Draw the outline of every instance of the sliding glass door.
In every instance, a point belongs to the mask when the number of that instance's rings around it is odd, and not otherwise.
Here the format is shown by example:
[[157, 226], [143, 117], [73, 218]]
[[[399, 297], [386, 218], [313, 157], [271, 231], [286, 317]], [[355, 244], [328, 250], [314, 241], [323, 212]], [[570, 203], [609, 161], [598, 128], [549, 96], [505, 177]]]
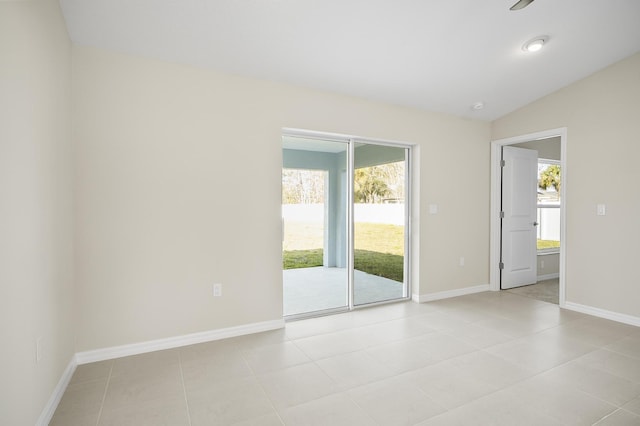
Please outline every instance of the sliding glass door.
[[359, 143], [354, 148], [353, 207], [353, 259], [354, 305], [360, 305], [398, 299], [407, 296], [406, 274], [407, 214], [407, 160], [408, 148]]
[[348, 310], [363, 305], [407, 298], [409, 293], [407, 251], [408, 241], [409, 148], [344, 138], [327, 138], [320, 135], [285, 134], [283, 138], [282, 203], [283, 225], [283, 304], [285, 317], [293, 317]]
[[294, 316], [316, 312], [347, 309], [349, 305], [347, 254], [346, 172], [348, 143], [288, 136], [283, 136], [282, 202], [283, 232], [283, 307], [285, 316]]

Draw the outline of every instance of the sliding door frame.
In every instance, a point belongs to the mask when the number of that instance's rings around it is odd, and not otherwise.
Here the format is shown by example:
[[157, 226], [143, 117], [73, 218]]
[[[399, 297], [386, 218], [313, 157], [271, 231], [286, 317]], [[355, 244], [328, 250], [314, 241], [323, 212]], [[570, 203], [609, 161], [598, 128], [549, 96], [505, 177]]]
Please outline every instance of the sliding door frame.
[[[346, 197], [347, 207], [346, 228], [347, 240], [346, 244], [347, 256], [347, 261], [348, 301], [346, 309], [349, 311], [372, 306], [410, 300], [412, 292], [412, 226], [413, 191], [412, 184], [412, 162], [414, 145], [407, 143], [395, 141], [366, 138], [348, 135], [322, 132], [291, 128], [282, 128], [281, 136], [287, 136], [347, 143], [347, 177], [346, 181], [347, 191]], [[353, 302], [355, 298], [354, 265], [354, 189], [355, 157], [355, 147], [357, 143], [405, 149], [405, 177], [404, 236], [403, 277], [403, 297], [358, 305]], [[287, 319], [298, 319], [344, 312], [345, 308], [332, 308], [326, 310], [288, 316]]]

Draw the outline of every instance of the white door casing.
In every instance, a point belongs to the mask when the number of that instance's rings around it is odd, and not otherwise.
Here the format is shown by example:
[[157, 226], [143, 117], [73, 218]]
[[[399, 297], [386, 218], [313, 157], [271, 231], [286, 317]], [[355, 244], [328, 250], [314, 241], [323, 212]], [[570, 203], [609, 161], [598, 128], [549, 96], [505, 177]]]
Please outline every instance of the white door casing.
[[536, 245], [537, 235], [537, 167], [538, 151], [508, 146], [504, 146], [502, 153], [503, 164], [502, 173], [502, 238], [501, 255], [502, 259], [501, 280], [501, 289], [507, 289], [535, 283], [537, 279], [537, 249]]

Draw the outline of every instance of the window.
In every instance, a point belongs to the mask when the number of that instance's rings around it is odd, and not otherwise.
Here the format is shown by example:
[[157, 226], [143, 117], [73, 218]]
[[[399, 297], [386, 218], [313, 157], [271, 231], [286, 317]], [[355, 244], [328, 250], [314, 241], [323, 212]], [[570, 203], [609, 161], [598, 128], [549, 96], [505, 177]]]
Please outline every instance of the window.
[[561, 199], [560, 195], [561, 183], [561, 175], [560, 162], [554, 160], [538, 159], [538, 178], [537, 219], [538, 225], [537, 234], [537, 246], [538, 252], [555, 252], [559, 251], [560, 245], [560, 213]]

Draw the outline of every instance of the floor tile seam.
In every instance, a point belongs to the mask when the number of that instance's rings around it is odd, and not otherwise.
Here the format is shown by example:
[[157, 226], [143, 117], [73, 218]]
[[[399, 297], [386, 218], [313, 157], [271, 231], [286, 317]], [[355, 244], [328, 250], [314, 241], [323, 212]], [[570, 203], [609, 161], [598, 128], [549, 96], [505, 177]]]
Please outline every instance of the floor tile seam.
[[417, 386], [420, 391], [425, 394], [428, 398], [439, 406], [443, 408], [445, 411], [436, 415], [440, 415], [445, 413], [459, 409], [465, 406], [475, 402], [481, 399], [490, 397], [490, 396], [502, 391], [506, 389], [512, 385], [505, 387], [500, 387], [478, 396], [474, 397], [469, 400], [459, 404], [452, 407], [447, 407], [443, 405], [438, 403], [428, 396], [421, 386]]
[[443, 411], [426, 419], [421, 420], [420, 422], [430, 419], [437, 416], [438, 415], [443, 414], [451, 410], [447, 407], [439, 403], [432, 398], [417, 384], [413, 382], [410, 384], [416, 388], [417, 388], [420, 393], [435, 405], [443, 409]]
[[[640, 386], [640, 379], [636, 380], [607, 370], [596, 365], [590, 364], [585, 364], [587, 367], [612, 376], [616, 378], [626, 380], [630, 382]], [[625, 355], [623, 354], [618, 354], [617, 352], [609, 351], [620, 355]], [[578, 361], [582, 356], [581, 357], [575, 359], [575, 361]], [[584, 354], [586, 355], [582, 355], [585, 356], [588, 354]]]
[[607, 414], [592, 424], [592, 426], [596, 426], [601, 425], [603, 421], [612, 416], [617, 412], [620, 411], [619, 409]]
[[350, 327], [346, 327], [330, 331], [324, 331], [316, 333], [311, 334], [303, 337], [293, 338], [289, 340], [293, 342], [300, 340], [308, 339], [310, 338], [324, 336], [332, 334], [344, 332], [348, 330], [352, 330], [363, 327], [364, 326], [348, 326]]
[[[578, 360], [584, 357], [589, 354], [601, 350], [615, 354], [621, 356], [635, 360], [638, 358], [633, 356], [632, 356], [609, 349], [603, 346], [600, 346], [595, 350], [584, 354], [575, 359]], [[613, 372], [605, 370], [595, 365], [590, 365], [591, 367], [608, 373], [619, 378], [621, 378], [632, 381], [632, 382], [640, 384], [640, 380], [634, 380], [627, 377], [622, 376]]]
[[96, 421], [96, 426], [98, 426], [100, 422], [105, 403], [106, 397], [109, 387], [110, 384], [113, 371], [114, 363], [112, 362], [109, 369], [109, 373], [107, 377], [107, 380], [105, 384], [105, 388], [103, 393], [99, 411], [98, 410], [98, 415]]
[[188, 398], [187, 394], [185, 381], [184, 378], [184, 374], [182, 366], [182, 353], [178, 351], [178, 357], [180, 373], [182, 387], [184, 400], [185, 401], [186, 409], [188, 424], [190, 426], [192, 425], [190, 409]]
[[[481, 399], [489, 398], [493, 395], [503, 391], [511, 393], [510, 389], [515, 387], [519, 385], [524, 381], [532, 379], [537, 376], [538, 376], [550, 370], [545, 370], [545, 371], [538, 373], [533, 376], [521, 379], [507, 386], [503, 387], [491, 392], [474, 399], [460, 406], [455, 408], [456, 409], [470, 404], [476, 402]], [[560, 424], [569, 426], [569, 424], [565, 423], [562, 419], [549, 413], [543, 413], [544, 417], [554, 420]], [[612, 414], [620, 408], [606, 401], [601, 400], [600, 398], [595, 398], [612, 407], [614, 411], [612, 411], [605, 416], [606, 417]], [[515, 403], [520, 406], [526, 408], [530, 408], [525, 401], [519, 401]], [[580, 393], [587, 394], [578, 389], [571, 387], [571, 391], [576, 391]], [[602, 420], [603, 419], [599, 419], [596, 423]], [[592, 395], [586, 394], [589, 396], [593, 397]]]
[[[628, 377], [622, 376], [606, 370], [595, 365], [591, 364], [583, 364], [582, 366], [588, 369], [595, 370], [596, 372], [603, 373], [617, 379], [625, 380], [639, 386], [640, 389], [640, 380], [634, 380]], [[581, 365], [582, 363], [578, 360], [583, 357], [579, 357], [566, 363], [567, 364], [571, 362], [579, 362]], [[636, 397], [640, 396], [640, 393], [636, 396]]]
[[599, 396], [593, 394], [584, 390], [576, 388], [577, 387], [570, 386], [571, 389], [579, 392], [588, 396], [596, 399], [611, 406], [616, 408], [617, 409], [623, 409], [623, 405], [626, 404], [639, 396], [640, 396], [640, 394], [639, 394], [627, 401], [620, 403], [620, 404], [609, 401]]
[[504, 342], [498, 343], [497, 344], [491, 346], [496, 346], [511, 343], [531, 336], [533, 334], [528, 334], [516, 336], [504, 333], [504, 332], [496, 330], [490, 327], [480, 324], [476, 324], [476, 325], [485, 329], [486, 330], [498, 333], [507, 337], [509, 340]]
[[[620, 408], [619, 406], [619, 412], [620, 410], [633, 415], [640, 418], [640, 413], [635, 412], [621, 406]], [[626, 404], [631, 401], [628, 401], [628, 402], [624, 404]]]
[[[510, 387], [514, 385], [547, 373], [552, 370], [560, 367], [570, 363], [585, 355], [587, 355], [583, 354], [577, 358], [575, 358], [561, 362], [561, 363], [545, 369], [536, 372], [532, 370], [532, 375], [517, 380], [513, 383], [506, 387]], [[488, 351], [485, 351], [490, 355], [497, 357], [506, 362], [519, 368], [528, 369], [526, 366], [517, 364], [499, 354], [495, 354]]]
[[607, 347], [614, 343], [617, 343], [618, 341], [609, 344], [605, 346], [601, 346], [601, 349], [618, 354], [624, 356], [638, 360], [640, 363], [640, 353], [636, 355], [632, 355], [628, 353], [623, 352]]
[[600, 425], [602, 421], [611, 416], [615, 414], [616, 412], [621, 411], [621, 408], [613, 405], [609, 403], [606, 403], [613, 406], [613, 410], [609, 412], [604, 415], [599, 419], [593, 423], [591, 424], [594, 426]]
[[[596, 399], [609, 405], [618, 408], [622, 408], [622, 407], [609, 401], [603, 399], [597, 396], [578, 388], [573, 385], [567, 385], [565, 381], [561, 381], [551, 378], [551, 380], [562, 386], [569, 388], [569, 389]], [[576, 360], [577, 358], [562, 363], [537, 373], [531, 376], [518, 380], [504, 389], [508, 388], [523, 382], [527, 380], [530, 380], [542, 375], [548, 373], [552, 370], [559, 368], [568, 364]], [[622, 377], [610, 373], [604, 370], [599, 370], [608, 373], [615, 377], [621, 378]], [[633, 400], [633, 397], [630, 401], [625, 402], [625, 404], [632, 400]]]
[[[569, 340], [575, 343], [583, 344], [592, 348], [595, 350], [601, 349], [605, 348], [601, 345], [594, 344], [572, 336], [564, 337], [564, 340]], [[562, 324], [557, 324], [550, 327], [535, 331], [531, 333], [512, 339], [515, 340], [529, 338], [549, 331], [555, 328], [558, 328], [562, 326]]]
[[308, 360], [304, 362], [297, 363], [292, 365], [287, 365], [278, 367], [273, 369], [267, 370], [260, 372], [255, 371], [254, 369], [245, 357], [244, 353], [240, 354], [245, 364], [249, 369], [253, 377], [257, 380], [259, 376], [260, 376], [277, 372], [288, 369], [289, 368], [296, 367], [316, 362], [311, 358], [301, 349], [296, 346], [296, 348], [308, 358]]
[[590, 367], [601, 372], [602, 372], [606, 373], [616, 378], [620, 379], [627, 380], [635, 384], [640, 385], [640, 380], [635, 380], [623, 375], [615, 373], [593, 365], [589, 365], [589, 367]]
[[[259, 377], [276, 371], [280, 371], [281, 369], [260, 373], [256, 373], [251, 366], [246, 360], [242, 354], [242, 350], [237, 351], [241, 356], [242, 360], [247, 368], [249, 369], [250, 375], [246, 376], [230, 378], [216, 381], [215, 383], [222, 383], [229, 380], [241, 380], [249, 378], [255, 379], [255, 382], [259, 387], [263, 395], [269, 402], [271, 407], [278, 417], [283, 425], [284, 423], [281, 417], [273, 402]], [[183, 378], [183, 383], [187, 405], [189, 411], [188, 401], [188, 397], [186, 389], [186, 384], [184, 381], [184, 375]], [[190, 412], [189, 414], [189, 423], [191, 426]], [[182, 372], [182, 365], [181, 367], [181, 374]], [[289, 367], [285, 367], [284, 369]]]
[[305, 339], [320, 336], [324, 336], [324, 335], [336, 333], [347, 330], [353, 328], [351, 327], [344, 327], [346, 328], [341, 328], [334, 330], [318, 332], [311, 333], [311, 334], [293, 338], [289, 338], [289, 340], [293, 342], [293, 341]]
[[430, 332], [422, 333], [415, 335], [402, 337], [395, 339], [387, 340], [373, 344], [369, 344], [359, 350], [367, 350], [376, 348], [392, 344], [396, 344], [403, 341], [418, 339], [418, 338], [438, 333], [442, 333], [436, 330], [435, 330]]
[[[308, 358], [315, 364], [317, 360], [315, 359], [301, 347], [298, 345], [296, 341], [293, 341], [294, 346], [299, 350]], [[325, 358], [321, 358], [319, 359], [323, 359]], [[330, 357], [325, 357], [328, 358]]]
[[[252, 378], [255, 378], [255, 382], [259, 387], [264, 397], [268, 400], [271, 407], [278, 418], [283, 425], [285, 425], [284, 418], [283, 420], [281, 415], [279, 411], [276, 407], [273, 401], [266, 390], [262, 382], [256, 374], [253, 374]], [[251, 369], [250, 365], [249, 368]]]
[[[375, 383], [376, 381], [371, 382], [346, 389], [342, 389], [324, 394], [312, 399], [294, 404], [293, 405], [285, 406], [279, 409], [274, 405], [272, 400], [267, 393], [267, 397], [270, 401], [275, 411], [280, 419], [285, 426], [286, 424], [280, 413], [282, 409], [284, 411], [312, 403], [331, 396], [336, 396], [343, 395], [347, 397], [354, 404], [376, 425], [383, 426], [369, 415], [366, 410], [357, 403], [349, 393], [353, 389], [357, 388], [357, 387], [369, 385]], [[327, 375], [332, 382], [337, 385], [333, 379]], [[381, 379], [377, 381], [384, 380], [385, 379]]]
[[[488, 349], [492, 348], [494, 346], [490, 346], [485, 348], [480, 348], [478, 352], [483, 352], [488, 355], [497, 358], [504, 363], [505, 363], [513, 367], [525, 370], [529, 370], [524, 366], [522, 366], [515, 363], [514, 362], [499, 355], [491, 352]], [[533, 373], [532, 371], [533, 375], [539, 374], [537, 373]], [[527, 377], [531, 377], [533, 376], [529, 376]], [[496, 346], [498, 345], [493, 345]]]
[[513, 382], [501, 387], [490, 394], [515, 386], [523, 382], [534, 378], [535, 377], [543, 374], [554, 368], [558, 367], [556, 366], [552, 367], [548, 369], [538, 372], [531, 370], [524, 366], [515, 363], [497, 354], [494, 354], [482, 348], [481, 351], [486, 353], [491, 356], [498, 358], [501, 361], [509, 365], [518, 369], [525, 370], [526, 374], [525, 376], [515, 379]]
[[[334, 385], [339, 389], [336, 393], [347, 392], [360, 387], [370, 385], [386, 380], [393, 378], [406, 373], [397, 373], [393, 370], [389, 368], [388, 370], [390, 374], [386, 376], [377, 378], [366, 382], [357, 384], [351, 385], [340, 384], [330, 376], [328, 372], [320, 365], [314, 361], [316, 365], [325, 375], [331, 379]], [[365, 353], [364, 355], [368, 357], [372, 360], [386, 367], [384, 364], [373, 357]]]
[[[481, 400], [485, 399], [489, 400], [493, 396], [501, 392], [506, 391], [522, 382], [522, 381], [532, 378], [530, 377], [523, 379], [506, 386], [495, 389], [477, 397], [475, 397], [461, 404], [454, 407], [448, 408], [445, 407], [446, 411], [437, 415], [432, 417], [433, 418], [451, 412], [462, 409]], [[545, 415], [545, 417], [555, 420], [560, 424], [565, 425], [565, 423], [549, 415]], [[525, 408], [529, 408], [525, 401], [521, 401], [516, 404]]]
[[258, 374], [247, 360], [247, 359], [245, 355], [245, 351], [244, 350], [240, 350], [239, 353], [244, 363], [249, 369], [251, 373], [251, 375], [257, 379]]
[[[446, 359], [436, 360], [432, 363], [407, 370], [404, 370], [395, 374], [395, 376], [408, 375], [412, 375], [421, 370], [426, 368], [430, 368], [440, 366], [441, 368], [441, 364], [444, 364], [454, 358], [448, 358]], [[409, 378], [413, 384], [419, 387], [415, 382], [413, 378]], [[461, 356], [468, 355], [468, 353], [462, 354], [455, 357]]]
[[[274, 412], [283, 425], [287, 424], [283, 417], [283, 412], [289, 409], [323, 398], [336, 393], [337, 392], [331, 392], [308, 401], [304, 401], [296, 404], [284, 406], [280, 408], [278, 408], [271, 397], [260, 379], [256, 377], [256, 380], [262, 392], [269, 402]], [[327, 376], [332, 382], [334, 380]], [[325, 374], [323, 370], [324, 375]]]
[[[369, 414], [368, 410], [367, 410], [355, 401], [349, 391], [352, 389], [348, 389], [350, 390], [344, 390], [346, 391], [336, 393], [336, 395], [342, 394], [346, 396], [353, 404], [359, 408], [364, 415], [376, 425], [380, 426], [384, 426], [386, 425], [380, 423]], [[367, 384], [361, 386], [365, 386], [369, 384], [368, 382]]]
[[372, 345], [368, 345], [360, 348], [343, 352], [338, 353], [332, 355], [315, 358], [310, 355], [301, 347], [296, 344], [296, 342], [292, 342], [301, 352], [311, 360], [311, 362], [316, 363], [323, 360], [335, 357], [354, 353], [359, 352], [363, 352], [376, 347], [391, 343], [396, 343], [399, 341], [395, 341]]
[[[559, 381], [552, 378], [551, 380], [574, 391], [587, 395], [600, 401], [617, 408], [622, 408], [622, 406], [606, 400], [596, 395], [594, 395], [571, 384], [567, 385], [565, 381]], [[538, 375], [550, 372], [550, 371], [561, 367], [569, 364], [577, 360], [578, 358], [570, 360], [537, 374]], [[590, 365], [586, 366], [608, 374], [614, 377], [629, 380], [629, 379], [598, 368]], [[623, 403], [625, 404], [637, 397], [640, 396], [640, 393], [633, 398]], [[630, 381], [634, 383], [639, 383], [631, 380]]]

